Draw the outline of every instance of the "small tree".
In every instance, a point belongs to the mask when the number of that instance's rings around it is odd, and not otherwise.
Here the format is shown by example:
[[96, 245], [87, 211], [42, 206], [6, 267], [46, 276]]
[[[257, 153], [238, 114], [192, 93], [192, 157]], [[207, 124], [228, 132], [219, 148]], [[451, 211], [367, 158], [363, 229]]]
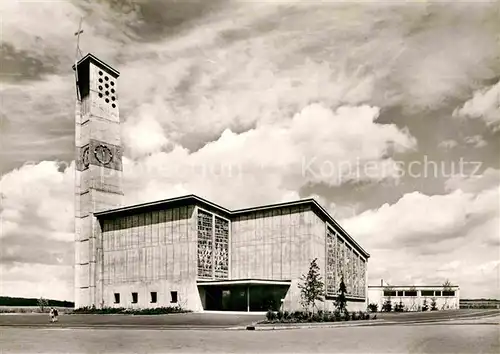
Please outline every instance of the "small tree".
[[393, 311], [392, 310], [392, 300], [391, 302], [392, 297], [393, 287], [388, 284], [384, 288], [384, 294], [385, 300], [382, 306], [382, 311], [389, 312]]
[[385, 300], [382, 306], [382, 311], [387, 312], [391, 312], [392, 310], [392, 303], [390, 299], [386, 300]]
[[397, 312], [403, 312], [405, 307], [402, 301], [400, 299], [400, 302], [395, 304], [394, 311]]
[[37, 301], [37, 303], [42, 313], [43, 311], [44, 313], [45, 306], [46, 308], [49, 304], [48, 300], [42, 297], [40, 297]]
[[301, 278], [302, 283], [299, 283], [298, 287], [301, 291], [301, 303], [308, 311], [311, 307], [313, 315], [316, 307], [316, 301], [320, 301], [323, 302], [324, 290], [324, 284], [322, 281], [320, 273], [320, 269], [317, 263], [317, 257], [311, 261], [309, 269], [307, 275], [302, 275]]
[[422, 306], [422, 311], [427, 311], [428, 309], [427, 299], [424, 299]]
[[368, 309], [373, 313], [379, 312], [378, 311], [378, 304], [374, 303], [371, 303], [368, 305]]
[[443, 292], [444, 302], [442, 308], [443, 310], [448, 307], [448, 295], [452, 290], [452, 286], [451, 282], [447, 279], [443, 284]]
[[411, 293], [411, 304], [410, 311], [414, 311], [417, 310], [416, 300], [417, 290], [415, 286], [411, 286], [409, 290]]
[[347, 302], [346, 295], [347, 291], [346, 286], [344, 282], [343, 275], [342, 275], [339, 287], [337, 298], [335, 304], [335, 306], [340, 313], [347, 311]]
[[436, 298], [432, 297], [434, 298], [431, 298], [431, 311], [437, 311], [438, 309], [437, 310], [437, 305]]

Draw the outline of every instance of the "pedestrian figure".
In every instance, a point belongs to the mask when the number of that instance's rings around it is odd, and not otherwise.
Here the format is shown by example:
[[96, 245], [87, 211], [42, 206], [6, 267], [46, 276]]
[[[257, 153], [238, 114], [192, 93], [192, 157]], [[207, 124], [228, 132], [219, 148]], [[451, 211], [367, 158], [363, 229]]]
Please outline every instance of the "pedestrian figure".
[[50, 320], [51, 323], [54, 322], [54, 309], [51, 307], [49, 312]]
[[53, 309], [54, 322], [58, 322], [58, 313], [57, 309]]

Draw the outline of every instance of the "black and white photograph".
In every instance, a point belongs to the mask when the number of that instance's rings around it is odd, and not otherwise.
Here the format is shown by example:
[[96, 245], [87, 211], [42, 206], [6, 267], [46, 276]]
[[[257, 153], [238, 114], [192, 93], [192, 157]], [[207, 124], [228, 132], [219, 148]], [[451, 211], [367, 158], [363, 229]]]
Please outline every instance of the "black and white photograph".
[[409, 0], [2, 0], [0, 10], [0, 353], [353, 353], [492, 354], [500, 352], [500, 0]]

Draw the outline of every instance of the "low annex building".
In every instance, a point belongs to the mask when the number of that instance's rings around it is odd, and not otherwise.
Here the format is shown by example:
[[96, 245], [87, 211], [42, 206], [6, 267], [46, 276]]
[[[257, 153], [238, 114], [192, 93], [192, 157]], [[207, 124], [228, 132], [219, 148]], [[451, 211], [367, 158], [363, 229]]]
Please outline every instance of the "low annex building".
[[384, 303], [391, 300], [392, 307], [400, 303], [404, 304], [404, 309], [410, 311], [421, 311], [425, 303], [430, 311], [432, 301], [436, 301], [436, 308], [439, 310], [444, 310], [459, 309], [460, 305], [460, 289], [458, 285], [442, 286], [444, 285], [430, 285], [408, 286], [388, 286], [381, 285], [379, 286], [368, 286], [368, 304], [378, 304], [378, 310], [381, 311]]
[[315, 200], [309, 199], [237, 210], [229, 210], [197, 196], [191, 195], [132, 206], [124, 206], [121, 184], [122, 170], [122, 154], [117, 91], [119, 72], [89, 53], [73, 67], [77, 76], [75, 210], [75, 307], [115, 307], [142, 308], [178, 305], [193, 311], [213, 310], [258, 311], [281, 308], [288, 311], [300, 309], [300, 292], [298, 286], [300, 276], [307, 273], [311, 261], [317, 257], [325, 287], [326, 299], [320, 307], [332, 309], [342, 275], [346, 284], [349, 310], [365, 310], [367, 305], [367, 267], [369, 255]]

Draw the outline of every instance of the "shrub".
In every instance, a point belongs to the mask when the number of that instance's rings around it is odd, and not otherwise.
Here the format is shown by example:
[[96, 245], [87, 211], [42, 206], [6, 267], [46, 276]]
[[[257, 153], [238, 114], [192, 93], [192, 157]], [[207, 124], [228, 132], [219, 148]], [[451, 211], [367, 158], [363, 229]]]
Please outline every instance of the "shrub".
[[382, 311], [387, 312], [391, 312], [392, 310], [392, 305], [391, 300], [386, 300], [383, 305], [382, 307]]
[[394, 311], [397, 312], [403, 312], [405, 308], [405, 307], [401, 300], [400, 302], [395, 304]]
[[291, 317], [293, 318], [295, 322], [301, 322], [305, 317], [303, 313], [304, 312], [298, 311], [294, 311], [296, 312], [293, 312]]
[[434, 298], [432, 298], [431, 301], [431, 311], [436, 311], [438, 310], [437, 307], [436, 299]]
[[311, 318], [312, 322], [323, 322], [324, 320], [323, 311], [318, 311], [316, 314], [315, 312]]
[[334, 322], [335, 320], [335, 316], [333, 312], [329, 311], [324, 313], [324, 322]]
[[276, 313], [274, 311], [270, 310], [268, 310], [266, 314], [266, 319], [269, 321], [274, 321], [277, 317]]
[[378, 304], [374, 303], [372, 303], [368, 305], [368, 309], [373, 313], [379, 312], [378, 311]]
[[319, 311], [316, 313], [306, 311], [284, 312], [274, 312], [270, 310], [266, 314], [267, 322], [292, 323], [330, 322], [356, 320], [366, 320], [370, 319], [370, 315], [366, 312], [360, 311], [350, 313], [346, 310], [342, 312], [337, 310], [333, 312], [331, 311]]
[[422, 311], [427, 311], [429, 308], [427, 303], [427, 299], [424, 299], [422, 306]]
[[103, 307], [105, 308], [85, 307], [76, 309], [71, 313], [78, 314], [120, 314], [143, 315], [157, 315], [175, 313], [186, 313], [191, 311], [183, 309], [179, 305], [174, 307], [163, 307], [140, 309], [129, 309], [123, 308]]

